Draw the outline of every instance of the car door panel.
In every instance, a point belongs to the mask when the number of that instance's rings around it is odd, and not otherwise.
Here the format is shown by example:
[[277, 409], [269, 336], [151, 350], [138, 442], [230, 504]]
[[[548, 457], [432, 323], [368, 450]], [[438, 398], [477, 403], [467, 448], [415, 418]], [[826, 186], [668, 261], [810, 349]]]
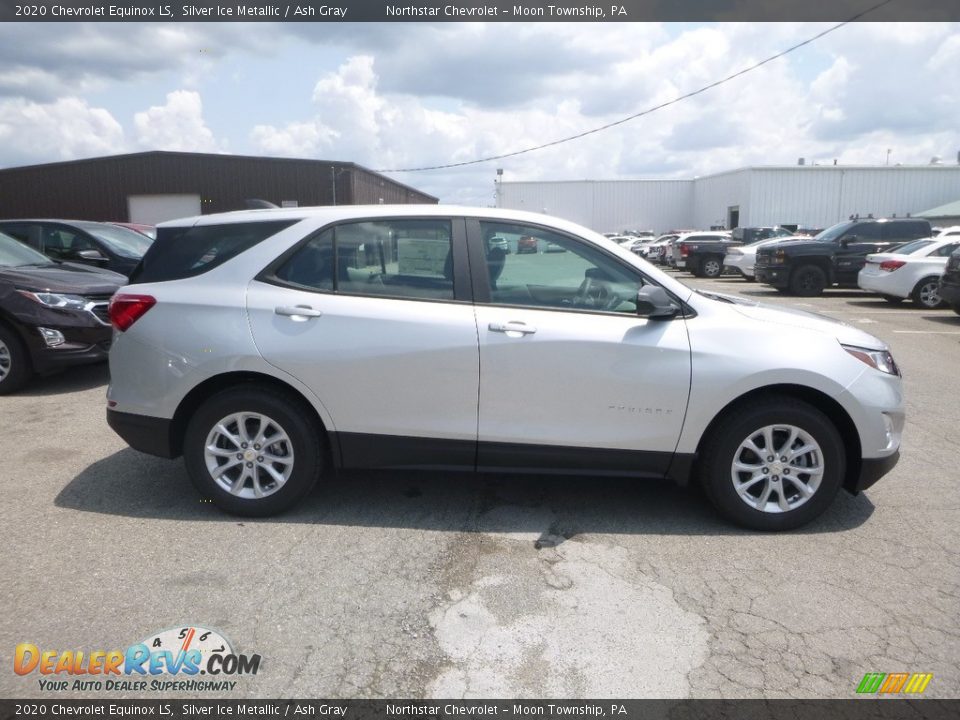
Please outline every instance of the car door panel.
[[[344, 464], [348, 466], [366, 452], [380, 466], [473, 465], [476, 437], [479, 368], [476, 320], [472, 304], [458, 297], [445, 300], [390, 297], [403, 289], [403, 272], [422, 273], [405, 286], [407, 292], [435, 297], [443, 278], [431, 283], [422, 268], [445, 261], [431, 257], [422, 240], [411, 240], [410, 254], [404, 257], [407, 247], [399, 248], [400, 260], [379, 260], [370, 243], [355, 244], [349, 254], [345, 244], [327, 256], [305, 247], [301, 262], [285, 275], [296, 281], [256, 279], [248, 287], [247, 304], [253, 338], [264, 359], [312, 388], [332, 416], [336, 433], [343, 436]], [[324, 258], [339, 257], [339, 291], [314, 291], [299, 286], [310, 278], [301, 275], [308, 262], [316, 263], [318, 273], [327, 267]], [[361, 256], [373, 257], [373, 269], [384, 268], [389, 273], [371, 273]], [[449, 441], [436, 454], [424, 440]], [[462, 243], [461, 232], [453, 240]]]
[[[472, 268], [481, 267], [485, 236], [532, 236], [564, 246], [569, 252], [555, 255], [524, 255], [507, 257], [506, 267], [497, 267], [495, 279], [483, 271], [473, 274], [479, 300], [476, 311], [480, 345], [480, 401], [478, 427], [478, 466], [628, 472], [662, 474], [668, 466], [682, 427], [690, 386], [690, 346], [683, 318], [653, 320], [639, 317], [626, 300], [644, 280], [637, 270], [570, 237], [541, 232], [536, 227], [498, 227], [494, 222], [477, 224], [470, 235]], [[516, 306], [517, 288], [522, 287], [535, 307]]]

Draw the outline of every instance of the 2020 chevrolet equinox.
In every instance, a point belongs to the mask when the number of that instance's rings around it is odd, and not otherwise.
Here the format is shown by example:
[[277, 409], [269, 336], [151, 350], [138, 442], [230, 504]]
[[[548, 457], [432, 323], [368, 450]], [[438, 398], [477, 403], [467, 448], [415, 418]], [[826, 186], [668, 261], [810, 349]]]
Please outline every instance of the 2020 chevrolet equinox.
[[[115, 336], [110, 354], [109, 423], [133, 448], [167, 458], [183, 455], [189, 476], [202, 494], [233, 514], [264, 516], [287, 510], [336, 467], [428, 468], [581, 473], [700, 480], [714, 506], [734, 523], [761, 530], [794, 529], [823, 513], [841, 487], [858, 493], [890, 470], [897, 462], [905, 412], [900, 373], [885, 343], [858, 329], [813, 315], [692, 290], [595, 232], [545, 215], [490, 209], [403, 205], [252, 210], [166, 222], [136, 272], [109, 305]], [[525, 236], [567, 252], [508, 254], [490, 238], [505, 238], [512, 245]]]

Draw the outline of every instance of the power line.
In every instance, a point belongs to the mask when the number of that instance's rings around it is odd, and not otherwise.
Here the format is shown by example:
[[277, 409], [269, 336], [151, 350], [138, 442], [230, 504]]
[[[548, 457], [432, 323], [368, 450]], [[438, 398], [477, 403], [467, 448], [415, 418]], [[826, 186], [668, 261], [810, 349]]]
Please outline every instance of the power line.
[[539, 145], [512, 152], [465, 161], [431, 166], [405, 168], [383, 169], [374, 171], [381, 173], [416, 172], [456, 168], [513, 157], [558, 145], [592, 135], [652, 113], [708, 91], [735, 79], [789, 54], [837, 30], [894, 1], [885, 0], [801, 42], [722, 79], [670, 100], [637, 113], [589, 130]]

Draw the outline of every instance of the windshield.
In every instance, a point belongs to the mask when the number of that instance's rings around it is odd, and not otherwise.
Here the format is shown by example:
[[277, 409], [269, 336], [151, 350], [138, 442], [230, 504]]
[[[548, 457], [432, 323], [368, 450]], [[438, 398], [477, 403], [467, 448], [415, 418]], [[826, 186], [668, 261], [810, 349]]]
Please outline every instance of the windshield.
[[846, 221], [835, 225], [828, 228], [816, 236], [815, 240], [822, 242], [832, 242], [842, 235], [847, 230], [854, 225], [854, 221]]
[[81, 225], [82, 228], [106, 244], [113, 252], [122, 257], [134, 259], [140, 259], [152, 243], [151, 239], [135, 231], [117, 226], [105, 225], [91, 223]]
[[928, 246], [934, 242], [932, 239], [921, 239], [910, 242], [899, 247], [892, 251], [891, 252], [898, 255], [907, 255], [912, 254]]
[[33, 265], [50, 265], [55, 264], [49, 258], [24, 244], [5, 234], [0, 233], [0, 267], [15, 267]]

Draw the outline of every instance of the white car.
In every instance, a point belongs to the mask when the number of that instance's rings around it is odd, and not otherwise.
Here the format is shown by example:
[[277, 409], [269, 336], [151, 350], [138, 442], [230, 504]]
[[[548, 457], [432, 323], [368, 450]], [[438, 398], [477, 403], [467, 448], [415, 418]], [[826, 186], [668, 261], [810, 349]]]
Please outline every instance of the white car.
[[804, 240], [813, 239], [808, 236], [795, 236], [770, 238], [729, 249], [723, 260], [724, 267], [735, 269], [748, 281], [755, 281], [755, 274], [754, 270], [758, 248], [773, 245], [786, 241]]
[[960, 226], [951, 226], [935, 229], [933, 237], [940, 239], [948, 237], [953, 237], [960, 236]]
[[864, 266], [858, 274], [858, 286], [865, 290], [880, 294], [889, 302], [895, 304], [909, 298], [918, 306], [927, 309], [938, 308], [941, 304], [938, 286], [950, 254], [960, 246], [960, 236], [947, 236], [915, 240], [889, 252], [868, 255]]
[[[822, 514], [841, 488], [858, 493], [892, 470], [898, 459], [905, 408], [900, 373], [885, 343], [862, 330], [823, 317], [693, 290], [589, 229], [538, 213], [438, 205], [379, 205], [258, 210], [206, 215], [166, 222], [129, 283], [112, 297], [109, 312], [114, 328], [106, 416], [111, 427], [135, 449], [170, 459], [183, 455], [188, 475], [204, 498], [235, 514], [261, 516], [287, 510], [340, 468], [388, 468], [582, 474], [594, 485], [609, 475], [700, 482], [720, 514], [743, 526], [768, 531], [795, 528]], [[565, 249], [556, 255], [493, 253], [485, 238], [531, 236]]]

